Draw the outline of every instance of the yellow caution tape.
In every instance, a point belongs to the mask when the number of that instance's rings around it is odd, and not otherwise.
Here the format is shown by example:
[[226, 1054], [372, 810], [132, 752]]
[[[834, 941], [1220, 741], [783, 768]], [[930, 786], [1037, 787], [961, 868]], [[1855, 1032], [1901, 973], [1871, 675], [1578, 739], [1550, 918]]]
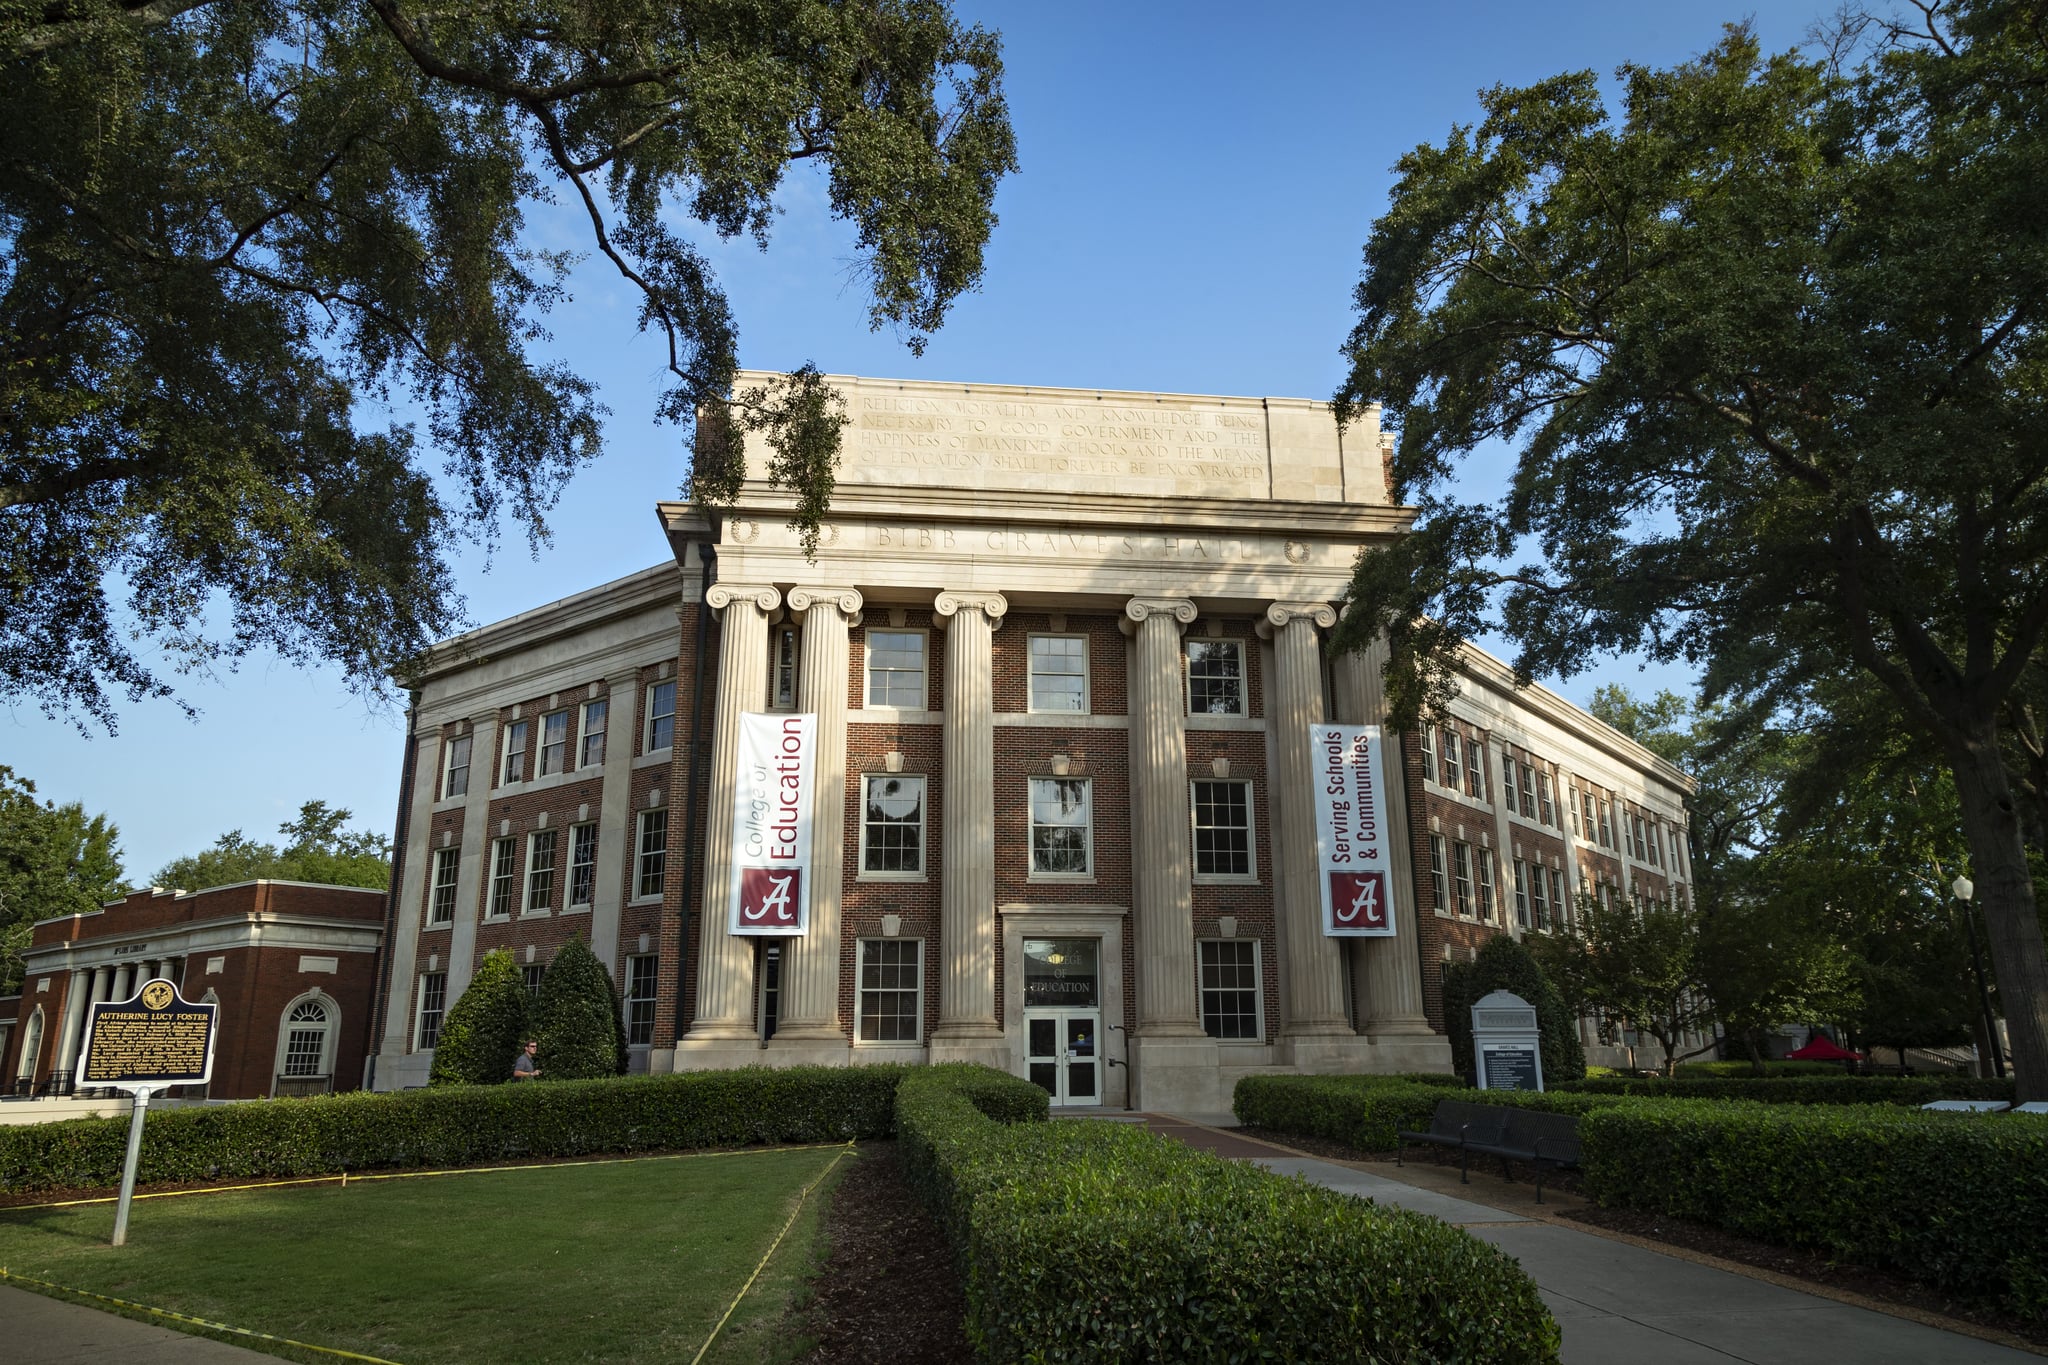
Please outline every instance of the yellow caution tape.
[[[344, 1186], [352, 1179], [358, 1182], [399, 1180], [445, 1176], [573, 1168], [577, 1167], [827, 1149], [851, 1144], [820, 1143], [676, 1153], [570, 1161], [538, 1161], [512, 1166], [471, 1167], [349, 1175], [350, 1173], [201, 1188], [134, 1193], [133, 1200], [156, 1199], [332, 1183]], [[75, 1207], [118, 1202], [118, 1196], [103, 1196], [0, 1207], [0, 1215], [27, 1210]]]
[[22, 1275], [0, 1268], [0, 1282], [11, 1282], [101, 1302], [171, 1320], [237, 1336], [277, 1343], [329, 1356], [381, 1365], [399, 1365], [395, 1362], [371, 1355], [318, 1345], [249, 1329], [237, 1327], [130, 1301], [77, 1289]]
[[780, 1231], [692, 1360], [690, 1365], [699, 1365], [738, 1306], [769, 1261], [798, 1217], [810, 1193], [836, 1166], [854, 1146], [849, 1141], [833, 1159], [801, 1192], [788, 1218]]

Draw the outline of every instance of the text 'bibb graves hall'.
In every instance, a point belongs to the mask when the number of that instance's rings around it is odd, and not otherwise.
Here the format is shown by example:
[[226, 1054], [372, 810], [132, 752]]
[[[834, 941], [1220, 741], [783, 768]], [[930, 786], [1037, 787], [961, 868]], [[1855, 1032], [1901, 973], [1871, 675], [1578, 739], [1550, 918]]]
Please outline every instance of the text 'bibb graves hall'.
[[[1203, 1110], [1224, 1107], [1237, 1076], [1264, 1069], [1391, 1071], [1446, 1068], [1437, 965], [1487, 936], [1556, 922], [1583, 884], [1674, 895], [1683, 868], [1600, 842], [1578, 809], [1648, 816], [1652, 850], [1682, 827], [1682, 775], [1546, 691], [1515, 691], [1504, 669], [1474, 650], [1452, 726], [1425, 736], [1390, 736], [1357, 818], [1383, 841], [1379, 879], [1328, 877], [1316, 830], [1329, 816], [1330, 752], [1383, 713], [1377, 655], [1330, 656], [1323, 643], [1358, 549], [1403, 534], [1412, 512], [1389, 502], [1381, 437], [1371, 413], [1340, 433], [1327, 405], [1312, 402], [834, 379], [849, 414], [838, 487], [814, 560], [786, 524], [792, 499], [754, 481], [728, 515], [660, 503], [676, 561], [448, 641], [421, 675], [376, 1087], [423, 1083], [441, 1018], [487, 950], [506, 947], [534, 976], [570, 936], [585, 937], [619, 982], [636, 1069], [969, 1058], [1039, 1080], [1061, 1103]], [[1326, 933], [1360, 908], [1387, 934]], [[1438, 781], [1446, 737], [1460, 758], [1454, 786]]]

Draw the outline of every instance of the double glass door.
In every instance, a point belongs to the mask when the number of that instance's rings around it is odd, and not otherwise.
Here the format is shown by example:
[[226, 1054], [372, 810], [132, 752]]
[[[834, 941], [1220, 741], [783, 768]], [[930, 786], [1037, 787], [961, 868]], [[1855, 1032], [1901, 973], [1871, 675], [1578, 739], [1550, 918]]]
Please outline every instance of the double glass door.
[[1028, 1050], [1027, 1061], [1029, 1078], [1046, 1090], [1054, 1105], [1100, 1105], [1100, 1011], [1095, 1009], [1026, 1009], [1025, 1016]]

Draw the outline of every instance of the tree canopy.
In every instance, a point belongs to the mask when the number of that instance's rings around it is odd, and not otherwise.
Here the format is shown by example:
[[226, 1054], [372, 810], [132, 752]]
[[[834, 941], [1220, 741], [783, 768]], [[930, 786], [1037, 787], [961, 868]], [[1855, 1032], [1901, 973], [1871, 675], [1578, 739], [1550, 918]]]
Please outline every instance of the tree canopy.
[[[1397, 724], [1439, 704], [1454, 642], [1496, 623], [1517, 641], [1519, 672], [1572, 674], [1598, 653], [1633, 648], [1710, 665], [1718, 689], [1772, 704], [1792, 704], [1815, 683], [1858, 671], [1881, 686], [1891, 721], [1923, 735], [1952, 774], [2007, 1005], [2022, 1095], [2048, 1098], [2048, 968], [2004, 748], [2003, 713], [2048, 631], [2048, 334], [2041, 326], [2048, 272], [2048, 39], [2019, 0], [1927, 0], [1922, 30], [1851, 21], [1827, 51], [1766, 56], [1743, 27], [1696, 60], [1667, 70], [1623, 67], [1621, 112], [1611, 115], [1590, 71], [1482, 94], [1483, 120], [1402, 158], [1391, 208], [1372, 228], [1340, 410], [1378, 401], [1397, 430], [1396, 490], [1422, 509], [1415, 534], [1360, 559], [1340, 636], [1355, 645], [1388, 631]], [[1514, 476], [1490, 506], [1450, 486], [1462, 458], [1495, 440], [1515, 448]]]
[[238, 829], [224, 833], [210, 848], [171, 860], [156, 874], [155, 885], [190, 891], [262, 879], [381, 889], [389, 886], [391, 867], [390, 838], [372, 831], [344, 829], [353, 812], [329, 807], [323, 800], [303, 803], [299, 816], [278, 826], [289, 841], [281, 846], [249, 839]]
[[[591, 376], [539, 357], [573, 255], [540, 248], [526, 231], [534, 205], [565, 204], [593, 254], [623, 279], [664, 356], [659, 415], [682, 429], [687, 493], [713, 504], [732, 500], [741, 474], [733, 424], [695, 424], [697, 409], [737, 397], [743, 429], [766, 431], [771, 480], [798, 492], [795, 521], [811, 535], [832, 485], [841, 421], [813, 371], [733, 396], [738, 326], [696, 236], [768, 238], [779, 185], [800, 162], [820, 166], [833, 213], [851, 223], [874, 326], [899, 328], [914, 351], [980, 277], [998, 180], [1016, 166], [995, 35], [955, 21], [943, 0], [580, 0], [432, 7], [405, 0], [58, 0], [0, 0], [0, 695], [34, 698], [46, 712], [115, 723], [115, 697], [169, 696], [171, 673], [266, 648], [293, 660], [330, 659], [371, 688], [463, 619], [445, 556], [458, 536], [492, 540], [501, 520], [522, 526], [536, 547], [563, 481], [599, 451], [602, 412]], [[384, 421], [399, 404], [422, 414], [417, 425]]]
[[31, 926], [37, 921], [63, 915], [87, 913], [126, 893], [117, 830], [103, 815], [88, 816], [79, 802], [61, 805], [37, 798], [35, 785], [0, 764], [0, 996], [19, 988]]

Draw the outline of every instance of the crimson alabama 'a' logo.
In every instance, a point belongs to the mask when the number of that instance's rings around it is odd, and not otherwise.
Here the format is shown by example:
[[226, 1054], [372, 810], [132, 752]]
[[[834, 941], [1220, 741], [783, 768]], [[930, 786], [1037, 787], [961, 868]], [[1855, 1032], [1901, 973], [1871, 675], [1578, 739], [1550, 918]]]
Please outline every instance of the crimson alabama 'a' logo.
[[1388, 926], [1388, 911], [1384, 873], [1374, 872], [1330, 872], [1329, 877], [1332, 910], [1337, 928], [1383, 930]]
[[745, 924], [794, 929], [799, 927], [801, 871], [796, 869], [744, 868], [740, 870], [741, 918]]

